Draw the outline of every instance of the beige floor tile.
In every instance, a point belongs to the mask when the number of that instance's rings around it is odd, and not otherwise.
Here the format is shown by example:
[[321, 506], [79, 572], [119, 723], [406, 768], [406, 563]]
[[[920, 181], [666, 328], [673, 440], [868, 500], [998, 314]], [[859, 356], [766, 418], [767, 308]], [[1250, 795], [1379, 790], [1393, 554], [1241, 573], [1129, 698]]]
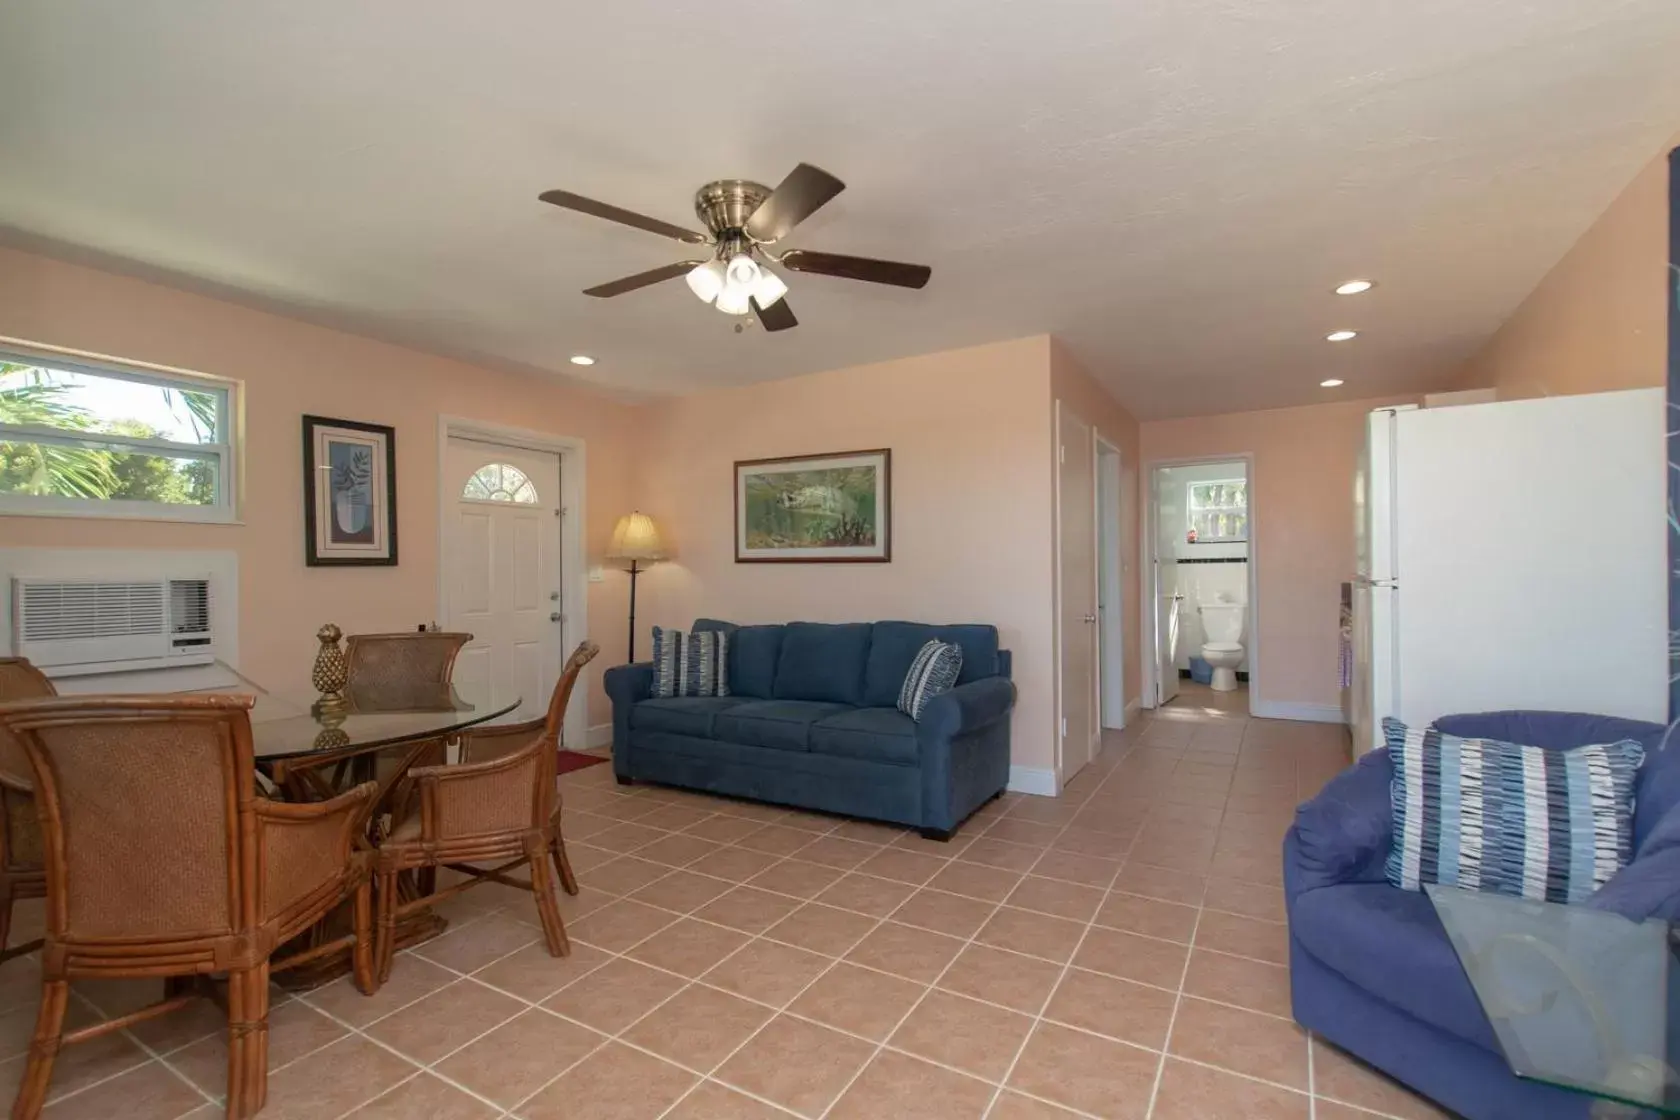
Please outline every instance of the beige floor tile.
[[879, 917], [886, 917], [915, 892], [916, 888], [908, 884], [857, 873], [848, 873], [818, 895], [816, 900], [825, 904]]
[[355, 1110], [345, 1120], [492, 1120], [502, 1114], [500, 1110], [429, 1074], [422, 1073]]
[[1198, 911], [1195, 907], [1114, 891], [1106, 897], [1095, 918], [1096, 924], [1187, 944], [1196, 926]]
[[1111, 884], [1121, 865], [1120, 859], [1085, 855], [1053, 848], [1033, 868], [1033, 875], [1104, 889]]
[[422, 1064], [429, 1064], [524, 1011], [524, 1003], [470, 980], [463, 980], [440, 990], [367, 1028], [367, 1034]]
[[772, 1021], [716, 1072], [716, 1079], [809, 1117], [819, 1117], [875, 1052], [871, 1044], [803, 1020], [781, 1016]]
[[789, 859], [768, 868], [751, 879], [750, 884], [761, 889], [808, 900], [814, 898], [845, 874], [836, 868]]
[[822, 864], [844, 870], [852, 870], [880, 852], [879, 846], [834, 836], [823, 836], [797, 851], [801, 860]]
[[611, 1034], [616, 1033], [679, 991], [686, 984], [682, 979], [629, 960], [617, 959], [604, 965], [547, 999], [543, 1006], [597, 1030]]
[[864, 862], [858, 870], [864, 873], [919, 886], [925, 884], [947, 865], [949, 859], [898, 848], [890, 848], [882, 851]]
[[998, 909], [976, 936], [976, 940], [989, 945], [1062, 963], [1070, 959], [1086, 928], [1083, 924], [1006, 905]]
[[572, 940], [569, 955], [555, 958], [549, 954], [546, 944], [539, 941], [474, 973], [474, 979], [517, 997], [532, 1002], [539, 1002], [611, 959], [608, 953], [582, 942]]
[[691, 864], [689, 869], [699, 873], [736, 882], [744, 882], [780, 861], [783, 857], [738, 847], [726, 847]]
[[201, 1093], [157, 1062], [149, 1062], [68, 1096], [60, 1096], [44, 1109], [42, 1115], [49, 1120], [105, 1120], [119, 1116], [129, 1120], [172, 1120], [204, 1104], [206, 1100]]
[[1072, 961], [1076, 966], [1131, 980], [1177, 990], [1190, 951], [1186, 945], [1147, 937], [1123, 931], [1092, 926]]
[[1100, 831], [1069, 826], [1067, 830], [1055, 839], [1052, 846], [1054, 850], [1101, 858], [1119, 860], [1126, 857], [1133, 839], [1129, 834]]
[[787, 1113], [738, 1092], [715, 1081], [703, 1081], [666, 1115], [666, 1120], [787, 1120]]
[[1030, 1014], [1039, 1013], [1062, 972], [1062, 966], [1044, 960], [1026, 957], [978, 944], [966, 946], [937, 983], [940, 988], [995, 1003]]
[[993, 837], [988, 833], [971, 844], [956, 857], [958, 861], [984, 865], [1004, 870], [1025, 873], [1045, 855], [1043, 847], [1009, 842]]
[[1247, 957], [1283, 966], [1289, 963], [1288, 934], [1287, 925], [1213, 910], [1204, 910], [1196, 932], [1196, 946]]
[[1180, 1002], [1169, 1043], [1169, 1053], [1302, 1090], [1307, 1089], [1307, 1035], [1296, 1024], [1256, 1012], [1216, 1004], [1192, 997], [1183, 997]]
[[585, 943], [609, 952], [620, 953], [679, 920], [677, 914], [627, 899], [618, 901], [571, 924], [568, 931], [571, 940]]
[[696, 911], [694, 917], [754, 934], [762, 932], [804, 904], [800, 900], [747, 886], [738, 886]]
[[845, 821], [832, 831], [832, 835], [848, 839], [884, 845], [892, 844], [910, 831], [898, 826], [866, 821]]
[[512, 1107], [605, 1042], [605, 1036], [540, 1009], [531, 1009], [459, 1050], [434, 1067], [436, 1072], [505, 1108]]
[[536, 925], [537, 917], [534, 907], [529, 914], [530, 924], [504, 913], [492, 913], [458, 928], [452, 928], [442, 936], [415, 947], [415, 953], [434, 963], [461, 973], [470, 973], [501, 957], [511, 954], [541, 937], [541, 929]]
[[649, 828], [637, 823], [621, 823], [612, 828], [588, 837], [591, 845], [622, 853], [629, 853], [662, 839], [669, 834], [664, 830]]
[[749, 936], [741, 931], [684, 917], [628, 951], [626, 955], [645, 964], [692, 978], [698, 977], [747, 943]]
[[1049, 847], [1063, 832], [1064, 826], [1043, 824], [1006, 817], [989, 826], [981, 839], [995, 841], [1005, 841], [1040, 849]]
[[593, 889], [620, 896], [627, 896], [669, 875], [672, 870], [669, 866], [634, 856], [622, 856], [586, 874], [580, 872], [580, 880], [584, 890]]
[[631, 1120], [659, 1116], [699, 1080], [692, 1074], [665, 1061], [617, 1042], [607, 1044], [542, 1090], [518, 1110], [528, 1120]]
[[1157, 1050], [1164, 1048], [1177, 997], [1173, 992], [1078, 969], [1068, 969], [1044, 1013], [1044, 1018]]
[[810, 845], [816, 838], [808, 831], [777, 824], [766, 825], [736, 841], [736, 845], [742, 848], [779, 857], [790, 855]]
[[1287, 1018], [1292, 1014], [1288, 969], [1280, 966], [1202, 949], [1199, 945], [1193, 950], [1183, 989], [1189, 994]]
[[1281, 922], [1286, 920], [1283, 890], [1278, 887], [1245, 883], [1225, 879], [1215, 878], [1209, 880], [1204, 905], [1211, 908], [1255, 918]]
[[261, 1115], [264, 1120], [317, 1120], [329, 1116], [339, 1116], [374, 1099], [418, 1071], [413, 1064], [366, 1039], [352, 1035], [315, 1054], [270, 1074], [267, 1103]]
[[[348, 1032], [346, 1028], [326, 1015], [299, 1001], [291, 1001], [271, 1010], [269, 1018], [269, 1069], [277, 1069], [344, 1037]], [[170, 1064], [202, 1089], [214, 1096], [225, 1094], [228, 1063], [227, 1033], [224, 1029], [172, 1054], [169, 1059]]]
[[1206, 891], [1206, 880], [1204, 876], [1129, 860], [1121, 869], [1113, 885], [1113, 889], [1186, 905], [1199, 906]]
[[982, 864], [965, 862], [959, 859], [950, 863], [929, 881], [928, 887], [992, 903], [1002, 902], [1022, 879], [1021, 872]]
[[305, 994], [303, 998], [318, 1009], [355, 1027], [364, 1026], [428, 995], [458, 979], [454, 973], [410, 952], [395, 956], [389, 978], [372, 997], [361, 994], [355, 987], [352, 978], [347, 976]]
[[684, 829], [685, 833], [724, 844], [730, 844], [758, 830], [762, 826], [757, 822], [738, 817], [721, 815], [712, 815]]
[[636, 822], [645, 826], [678, 831], [690, 829], [695, 825], [714, 818], [710, 808], [683, 804], [669, 804], [643, 817], [637, 817]]
[[883, 1042], [927, 990], [924, 985], [842, 961], [819, 978], [786, 1009], [791, 1013], [818, 1021], [846, 1032]]
[[882, 1120], [889, 1117], [914, 1117], [918, 1120], [977, 1120], [984, 1115], [996, 1090], [992, 1085], [889, 1050], [876, 1056], [828, 1113], [829, 1120]]
[[716, 989], [694, 984], [635, 1024], [621, 1036], [625, 1040], [691, 1069], [709, 1071], [726, 1057], [775, 1013], [770, 1009]]
[[834, 963], [833, 959], [798, 948], [771, 941], [755, 940], [706, 974], [703, 979], [708, 984], [778, 1008], [790, 1002], [815, 978]]
[[934, 932], [887, 921], [874, 930], [848, 954], [846, 959], [921, 983], [931, 983], [963, 948], [963, 941]]
[[1007, 906], [1029, 910], [1083, 923], [1091, 920], [1104, 898], [1104, 890], [1040, 876], [1036, 874], [1027, 875], [1006, 900]]
[[729, 881], [702, 875], [686, 870], [678, 870], [640, 889], [631, 896], [632, 900], [664, 909], [686, 914], [703, 907], [734, 888], [735, 884]]
[[1033, 1024], [1027, 1015], [937, 989], [929, 993], [889, 1040], [891, 1046], [994, 1082], [1001, 1081]]
[[1246, 1120], [1309, 1120], [1311, 1099], [1305, 1094], [1264, 1084], [1222, 1071], [1170, 1059], [1164, 1065], [1151, 1120], [1206, 1120], [1211, 1117], [1242, 1117]]
[[891, 915], [893, 921], [965, 939], [971, 938], [994, 912], [994, 903], [925, 887], [916, 893]]
[[1009, 1085], [1034, 1096], [1069, 1106], [1091, 1114], [1117, 1120], [1141, 1120], [1146, 1114], [1159, 1063], [1158, 1054], [1049, 1023], [1039, 1023], [1010, 1076]]
[[999, 1096], [989, 1115], [987, 1120], [1075, 1120], [1078, 1114], [1049, 1103], [1032, 1098], [1011, 1090], [1005, 1090]]
[[[1424, 1098], [1368, 1065], [1315, 1037], [1312, 1042], [1313, 1054], [1313, 1089], [1318, 1096], [1404, 1120], [1446, 1120], [1448, 1114]], [[1324, 1105], [1321, 1098], [1318, 1115], [1323, 1116]]]
[[833, 957], [843, 956], [876, 926], [877, 919], [862, 914], [810, 902], [762, 934], [767, 938]]

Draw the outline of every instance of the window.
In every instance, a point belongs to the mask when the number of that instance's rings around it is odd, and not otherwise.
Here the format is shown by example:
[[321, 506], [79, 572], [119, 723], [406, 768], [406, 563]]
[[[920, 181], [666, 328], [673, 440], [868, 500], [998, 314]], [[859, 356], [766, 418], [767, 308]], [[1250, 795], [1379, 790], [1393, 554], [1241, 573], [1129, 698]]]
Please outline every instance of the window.
[[509, 502], [520, 504], [536, 504], [539, 499], [534, 486], [524, 472], [511, 464], [493, 463], [480, 468], [468, 480], [462, 494], [463, 500]]
[[0, 349], [0, 513], [150, 518], [199, 521], [231, 521], [234, 516], [232, 388], [211, 379]]
[[1248, 525], [1246, 479], [1237, 478], [1189, 483], [1187, 489], [1187, 529], [1195, 534], [1194, 543], [1222, 543], [1246, 541]]

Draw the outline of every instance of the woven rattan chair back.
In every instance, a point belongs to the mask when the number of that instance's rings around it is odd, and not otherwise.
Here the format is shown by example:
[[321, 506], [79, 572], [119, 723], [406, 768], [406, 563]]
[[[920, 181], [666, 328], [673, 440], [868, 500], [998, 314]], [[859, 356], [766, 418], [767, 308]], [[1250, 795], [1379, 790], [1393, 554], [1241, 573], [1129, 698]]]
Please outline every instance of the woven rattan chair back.
[[460, 649], [472, 639], [472, 634], [446, 632], [409, 632], [349, 635], [346, 648], [347, 676], [350, 687], [397, 687], [409, 685], [451, 683], [454, 665]]

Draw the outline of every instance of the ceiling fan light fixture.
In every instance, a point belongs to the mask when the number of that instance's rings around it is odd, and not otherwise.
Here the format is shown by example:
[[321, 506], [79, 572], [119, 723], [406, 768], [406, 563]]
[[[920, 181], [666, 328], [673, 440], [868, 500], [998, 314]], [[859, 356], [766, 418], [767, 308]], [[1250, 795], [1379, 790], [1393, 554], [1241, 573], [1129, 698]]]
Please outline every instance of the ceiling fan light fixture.
[[686, 276], [687, 283], [693, 293], [704, 302], [710, 303], [717, 299], [725, 287], [725, 270], [721, 262], [714, 259], [692, 269]]
[[727, 266], [727, 276], [730, 283], [737, 285], [744, 289], [751, 289], [760, 277], [760, 268], [750, 255], [744, 252], [732, 257]]
[[746, 315], [750, 309], [749, 301], [753, 291], [749, 286], [738, 284], [731, 280], [723, 288], [716, 300], [715, 306], [722, 312], [732, 315]]
[[768, 308], [787, 295], [788, 287], [782, 279], [766, 267], [758, 267], [759, 277], [752, 287], [751, 294], [761, 308]]

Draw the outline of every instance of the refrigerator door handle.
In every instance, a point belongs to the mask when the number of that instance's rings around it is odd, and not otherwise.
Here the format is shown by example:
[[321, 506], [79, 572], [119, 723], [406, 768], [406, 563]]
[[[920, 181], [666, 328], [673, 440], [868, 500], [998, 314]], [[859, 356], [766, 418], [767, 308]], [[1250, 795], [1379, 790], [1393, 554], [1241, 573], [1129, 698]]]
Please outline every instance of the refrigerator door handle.
[[1389, 588], [1393, 589], [1398, 587], [1398, 581], [1394, 579], [1373, 579], [1362, 576], [1357, 576], [1352, 580], [1354, 587], [1365, 588]]

